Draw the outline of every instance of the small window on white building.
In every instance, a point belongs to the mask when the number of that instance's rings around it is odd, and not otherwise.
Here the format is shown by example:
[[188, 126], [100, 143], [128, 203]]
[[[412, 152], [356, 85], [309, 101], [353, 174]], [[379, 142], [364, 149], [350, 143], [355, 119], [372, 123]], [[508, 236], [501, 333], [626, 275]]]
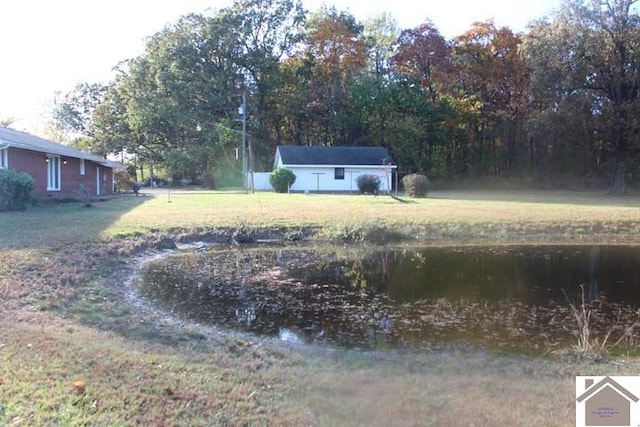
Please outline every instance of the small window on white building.
[[80, 159], [80, 175], [85, 175], [85, 161], [84, 159]]
[[344, 180], [345, 176], [345, 169], [343, 168], [335, 168], [334, 175], [334, 179], [337, 180]]
[[8, 148], [1, 148], [0, 151], [0, 169], [7, 169], [8, 167]]

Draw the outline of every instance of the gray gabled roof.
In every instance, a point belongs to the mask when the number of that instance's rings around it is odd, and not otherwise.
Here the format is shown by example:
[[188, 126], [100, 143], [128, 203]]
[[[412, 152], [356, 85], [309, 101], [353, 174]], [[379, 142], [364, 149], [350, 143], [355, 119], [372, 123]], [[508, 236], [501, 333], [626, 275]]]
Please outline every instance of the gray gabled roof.
[[284, 165], [326, 165], [349, 166], [378, 166], [395, 164], [388, 152], [384, 147], [376, 146], [307, 146], [297, 146], [288, 145], [284, 146], [278, 146], [276, 157], [279, 155]]
[[117, 168], [121, 168], [122, 165], [99, 156], [88, 153], [60, 144], [26, 133], [7, 128], [0, 127], [0, 148], [4, 148], [7, 146], [50, 154], [87, 160], [100, 164], [106, 167]]

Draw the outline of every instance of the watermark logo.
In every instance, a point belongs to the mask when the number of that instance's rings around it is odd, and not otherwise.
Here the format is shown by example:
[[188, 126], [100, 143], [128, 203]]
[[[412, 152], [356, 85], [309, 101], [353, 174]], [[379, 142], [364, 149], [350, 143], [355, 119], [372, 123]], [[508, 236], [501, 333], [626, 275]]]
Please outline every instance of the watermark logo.
[[640, 427], [640, 376], [576, 376], [576, 427], [614, 426], [631, 427]]

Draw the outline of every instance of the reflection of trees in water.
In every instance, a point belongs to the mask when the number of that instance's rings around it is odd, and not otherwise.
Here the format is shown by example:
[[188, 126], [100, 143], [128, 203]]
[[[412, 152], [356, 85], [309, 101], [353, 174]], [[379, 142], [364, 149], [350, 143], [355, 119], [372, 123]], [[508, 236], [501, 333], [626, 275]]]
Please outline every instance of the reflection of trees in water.
[[[407, 255], [401, 251], [390, 249], [378, 249], [374, 250], [361, 250], [351, 253], [316, 253], [312, 256], [307, 258], [301, 265], [295, 262], [288, 265], [287, 274], [306, 283], [318, 283], [323, 282], [337, 284], [355, 290], [370, 292], [377, 292], [384, 291], [384, 283], [391, 278], [400, 259]], [[414, 262], [414, 266], [420, 263], [420, 254], [414, 254], [410, 255], [419, 259]]]
[[589, 255], [589, 263], [588, 268], [589, 274], [587, 283], [588, 295], [588, 299], [591, 301], [598, 299], [600, 295], [599, 284], [597, 275], [598, 273], [600, 257], [600, 246], [595, 246], [590, 249]]
[[566, 303], [563, 289], [573, 298], [579, 297], [581, 284], [585, 285], [589, 299], [594, 300], [604, 296], [613, 301], [627, 301], [640, 302], [640, 276], [637, 272], [640, 256], [639, 248], [583, 247], [528, 247], [445, 248], [378, 248], [326, 251], [285, 251], [280, 255], [281, 265], [289, 277], [307, 283], [329, 283], [368, 293], [385, 293], [397, 302], [408, 302], [426, 298], [509, 300], [516, 300], [534, 304], [544, 304], [551, 300]]

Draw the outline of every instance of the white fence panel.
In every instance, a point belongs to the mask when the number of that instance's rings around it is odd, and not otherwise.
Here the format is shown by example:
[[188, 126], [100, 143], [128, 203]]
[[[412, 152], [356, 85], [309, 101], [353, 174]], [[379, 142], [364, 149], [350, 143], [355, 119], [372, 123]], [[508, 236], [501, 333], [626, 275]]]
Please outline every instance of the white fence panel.
[[253, 184], [253, 189], [256, 191], [274, 191], [269, 181], [270, 172], [254, 172], [248, 174], [249, 185]]

